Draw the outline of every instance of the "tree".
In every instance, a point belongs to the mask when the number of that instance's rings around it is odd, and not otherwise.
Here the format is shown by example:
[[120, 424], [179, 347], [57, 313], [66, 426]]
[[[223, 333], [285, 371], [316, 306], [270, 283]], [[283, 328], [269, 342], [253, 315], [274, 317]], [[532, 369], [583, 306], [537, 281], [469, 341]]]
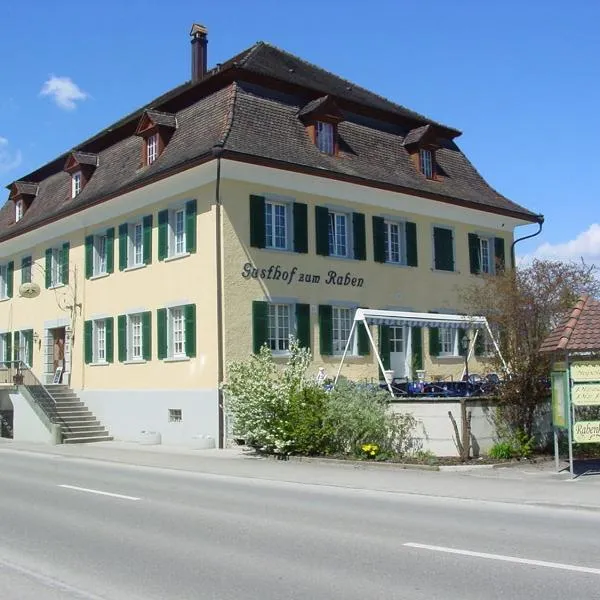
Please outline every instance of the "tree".
[[[547, 381], [550, 372], [552, 357], [539, 352], [540, 345], [553, 328], [559, 324], [581, 295], [587, 294], [598, 296], [600, 288], [596, 267], [580, 263], [545, 260], [535, 260], [512, 270], [495, 275], [485, 275], [472, 285], [462, 291], [463, 301], [472, 314], [487, 317], [490, 327], [496, 332], [501, 352], [508, 366], [509, 373], [498, 392], [501, 402], [502, 421], [512, 434], [522, 432], [529, 436], [533, 435], [533, 425], [537, 409], [549, 396]], [[500, 372], [503, 368], [499, 356], [489, 357], [490, 366]]]

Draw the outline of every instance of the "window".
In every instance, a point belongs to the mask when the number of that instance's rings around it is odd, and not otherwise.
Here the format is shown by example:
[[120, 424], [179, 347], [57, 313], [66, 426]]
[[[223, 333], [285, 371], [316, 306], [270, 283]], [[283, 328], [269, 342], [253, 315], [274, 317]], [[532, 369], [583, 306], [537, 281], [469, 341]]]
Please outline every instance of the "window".
[[182, 307], [169, 309], [169, 336], [168, 340], [169, 356], [173, 358], [184, 357], [186, 356], [185, 347], [185, 326], [184, 311]]
[[480, 264], [482, 273], [491, 273], [492, 269], [490, 249], [490, 240], [487, 238], [479, 238], [479, 244]]
[[128, 360], [143, 360], [143, 349], [142, 340], [143, 336], [142, 321], [142, 315], [140, 314], [129, 315], [128, 322], [128, 338], [129, 342], [128, 347]]
[[5, 333], [0, 335], [0, 368], [7, 365], [11, 360], [11, 357], [9, 356], [8, 337], [11, 334]]
[[[354, 311], [349, 308], [332, 307], [333, 354], [341, 354], [343, 353], [349, 337], [352, 325]], [[354, 353], [351, 348], [351, 353]]]
[[93, 276], [107, 274], [107, 254], [108, 243], [107, 234], [94, 236], [94, 251]]
[[25, 331], [20, 331], [22, 332], [18, 332], [18, 343], [16, 347], [17, 355], [15, 360], [20, 361], [26, 365], [30, 366], [30, 358], [31, 358], [29, 353], [30, 345], [28, 342], [28, 336]]
[[491, 274], [503, 272], [505, 265], [505, 240], [500, 237], [495, 237], [488, 235], [480, 235], [476, 233], [469, 233], [468, 237], [470, 272], [473, 274]]
[[389, 333], [390, 345], [390, 352], [395, 353], [404, 353], [404, 327], [390, 327]]
[[265, 202], [265, 244], [267, 248], [287, 249], [288, 245], [287, 238], [287, 205], [283, 203], [269, 202]]
[[93, 322], [93, 363], [103, 363], [107, 362], [106, 347], [106, 320], [97, 320]]
[[431, 150], [427, 149], [420, 149], [419, 153], [420, 163], [420, 169], [427, 179], [432, 179], [434, 175], [433, 160], [433, 154]]
[[8, 266], [8, 264], [0, 265], [0, 299], [4, 299], [8, 298]]
[[394, 222], [385, 222], [385, 262], [400, 264], [406, 264], [406, 232], [404, 223]]
[[169, 421], [170, 422], [175, 422], [177, 423], [182, 422], [182, 410], [180, 409], [168, 409]]
[[63, 284], [62, 271], [62, 263], [61, 248], [52, 248], [51, 253], [51, 259], [50, 282], [50, 287], [54, 287]]
[[457, 341], [458, 337], [457, 334], [458, 330], [445, 327], [439, 328], [439, 333], [440, 355], [453, 356], [458, 355]]
[[143, 227], [143, 223], [139, 222], [131, 225], [129, 235], [130, 243], [129, 254], [130, 258], [129, 262], [129, 266], [139, 266], [144, 264], [143, 247], [143, 236], [144, 232]]
[[185, 213], [184, 209], [178, 209], [180, 210], [173, 211], [171, 217], [171, 231], [169, 249], [169, 256], [177, 256], [185, 253], [186, 244], [185, 243]]
[[[184, 256], [196, 252], [197, 226], [197, 200], [186, 201], [184, 206], [179, 206], [163, 210], [158, 213], [158, 256], [159, 262], [168, 258]], [[150, 247], [143, 249], [147, 256], [147, 263], [150, 262], [151, 229], [152, 225], [151, 218], [145, 217], [144, 222], [144, 227], [148, 234], [145, 238]]]
[[18, 200], [15, 205], [15, 222], [16, 222], [20, 221], [23, 216], [24, 212], [24, 205], [23, 200]]
[[[194, 303], [186, 305], [168, 308], [157, 309], [157, 359], [179, 359], [192, 358], [196, 356], [196, 307]], [[142, 345], [148, 347], [147, 354], [150, 355], [149, 344], [142, 338]], [[141, 317], [150, 316], [145, 312]], [[142, 329], [145, 321], [142, 317]]]
[[82, 186], [82, 172], [78, 171], [73, 174], [71, 179], [72, 187], [71, 185], [72, 198], [74, 198], [81, 192]]
[[348, 215], [342, 213], [330, 212], [329, 213], [328, 233], [329, 245], [329, 255], [344, 257], [348, 256], [348, 249], [349, 245], [348, 240]]
[[454, 236], [452, 228], [440, 227], [433, 227], [434, 262], [434, 269], [445, 271], [455, 271], [454, 250]]
[[335, 133], [334, 124], [318, 121], [316, 124], [316, 145], [321, 152], [332, 155], [335, 151], [335, 138], [334, 140]]
[[32, 256], [23, 257], [21, 265], [21, 283], [30, 283], [32, 280]]
[[290, 326], [290, 317], [291, 309], [290, 305], [284, 304], [269, 304], [268, 309], [268, 344], [270, 349], [274, 352], [285, 352], [289, 350]]
[[147, 161], [147, 165], [151, 165], [158, 157], [158, 133], [155, 133], [147, 138], [146, 143], [147, 154], [146, 155]]

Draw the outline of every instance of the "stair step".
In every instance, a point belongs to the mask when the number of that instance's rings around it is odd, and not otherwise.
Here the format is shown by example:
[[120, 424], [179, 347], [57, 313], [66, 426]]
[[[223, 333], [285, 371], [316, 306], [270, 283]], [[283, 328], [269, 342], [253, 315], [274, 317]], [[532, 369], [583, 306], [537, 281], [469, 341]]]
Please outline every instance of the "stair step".
[[50, 395], [57, 401], [59, 401], [80, 400], [80, 398], [75, 394], [61, 394], [51, 393]]
[[55, 404], [58, 407], [65, 407], [63, 408], [73, 407], [84, 406], [83, 402], [74, 400], [72, 401], [56, 401]]
[[75, 437], [75, 438], [82, 437], [95, 437], [108, 435], [108, 433], [104, 427], [101, 426], [88, 429], [82, 428], [71, 429], [67, 429], [63, 430], [63, 439], [69, 439]]
[[65, 423], [83, 423], [87, 424], [92, 423], [97, 421], [96, 417], [92, 414], [83, 416], [73, 415], [64, 415], [57, 413]]
[[63, 419], [70, 417], [80, 418], [83, 417], [96, 417], [89, 410], [79, 411], [61, 411], [59, 410], [55, 412], [57, 416]]
[[113, 441], [113, 437], [109, 435], [93, 437], [83, 437], [63, 439], [63, 444], [91, 443], [96, 442]]

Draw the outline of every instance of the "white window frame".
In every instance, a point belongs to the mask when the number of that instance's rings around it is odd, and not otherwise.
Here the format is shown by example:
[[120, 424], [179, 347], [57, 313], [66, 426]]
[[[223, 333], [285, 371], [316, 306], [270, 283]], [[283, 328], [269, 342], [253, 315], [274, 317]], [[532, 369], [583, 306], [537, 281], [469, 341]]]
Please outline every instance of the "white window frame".
[[[32, 282], [32, 273], [33, 257], [30, 255], [21, 258], [21, 283], [28, 283]], [[29, 264], [25, 268], [23, 265], [23, 261], [25, 258], [29, 258]], [[28, 276], [25, 275], [27, 272], [25, 269], [29, 269], [28, 270]]]
[[[407, 263], [407, 252], [406, 229], [406, 221], [387, 219], [384, 222], [385, 257], [385, 262], [389, 264], [406, 265]], [[392, 240], [391, 231], [392, 227], [398, 227], [398, 248], [399, 260], [392, 260]]]
[[15, 206], [15, 222], [19, 222], [23, 217], [24, 213], [24, 203], [22, 199], [16, 201]]
[[81, 171], [77, 171], [72, 174], [71, 179], [71, 197], [74, 198], [81, 192], [82, 186], [82, 175]]
[[315, 126], [316, 142], [317, 148], [322, 152], [326, 154], [333, 155], [335, 152], [335, 126], [329, 122], [317, 121]]
[[[169, 224], [168, 247], [168, 258], [186, 255], [186, 213], [185, 206], [182, 206], [169, 210]], [[177, 226], [177, 220], [180, 213], [182, 216], [182, 229], [178, 237]]]
[[146, 139], [146, 163], [148, 167], [157, 160], [159, 151], [159, 142], [158, 133], [154, 133]]
[[[494, 274], [495, 270], [495, 254], [494, 239], [495, 238], [483, 235], [478, 235], [478, 245], [479, 261], [480, 273], [485, 274]], [[487, 261], [484, 261], [484, 246], [487, 245]]]
[[3, 333], [0, 336], [0, 368], [3, 368], [6, 364], [10, 362], [10, 357], [7, 357], [7, 336], [11, 334]]
[[[352, 256], [352, 240], [350, 231], [352, 226], [351, 214], [346, 212], [341, 211], [334, 209], [328, 209], [328, 242], [329, 256], [345, 258], [348, 258]], [[344, 236], [345, 252], [339, 254], [337, 240], [338, 218], [344, 218], [345, 224], [345, 232]], [[332, 236], [333, 238], [333, 245], [332, 242]]]
[[167, 311], [167, 353], [168, 357], [174, 359], [187, 357], [186, 348], [185, 310], [184, 306], [171, 307]]
[[107, 362], [106, 352], [107, 348], [106, 341], [106, 319], [97, 319], [92, 322], [92, 362], [95, 364], [106, 364]]
[[[290, 247], [290, 203], [267, 198], [265, 200], [265, 247], [270, 249], [283, 250], [288, 250]], [[281, 235], [277, 235], [277, 211], [279, 211], [279, 216], [283, 215], [283, 241], [281, 241]], [[281, 224], [278, 229], [281, 230]]]
[[8, 299], [8, 265], [3, 263], [0, 267], [0, 300]]
[[29, 345], [27, 340], [24, 335], [24, 331], [19, 331], [19, 342], [18, 346], [16, 350], [17, 351], [16, 360], [21, 362], [28, 366], [31, 366], [30, 358], [29, 353]]
[[[348, 336], [344, 337], [336, 334], [344, 330], [349, 334], [351, 330], [354, 318], [355, 308], [346, 306], [340, 306], [332, 305], [332, 352], [334, 356], [342, 356], [348, 340]], [[349, 346], [348, 354], [352, 356], [358, 356], [356, 328], [352, 340]]]
[[[459, 342], [459, 336], [458, 334], [460, 330], [455, 328], [441, 327], [438, 329], [439, 333], [440, 357], [456, 357], [460, 356], [458, 344]], [[444, 339], [447, 335], [449, 339]]]
[[62, 248], [58, 247], [51, 248], [51, 262], [50, 287], [57, 287], [63, 284], [61, 257], [62, 252]]
[[[128, 225], [128, 259], [127, 261], [128, 267], [136, 267], [144, 265], [144, 234], [143, 221], [139, 221]], [[136, 231], [140, 231], [139, 246], [136, 246]], [[139, 258], [137, 255], [139, 252]]]
[[127, 361], [140, 361], [144, 360], [143, 353], [143, 347], [144, 343], [143, 334], [143, 313], [135, 313], [127, 315]]
[[[108, 258], [108, 237], [105, 233], [94, 235], [93, 242], [93, 276], [98, 276], [108, 274], [107, 256]], [[101, 252], [102, 244], [103, 246], [103, 256]]]
[[434, 174], [433, 162], [433, 158], [434, 154], [432, 150], [425, 148], [421, 148], [419, 152], [420, 172], [428, 179], [432, 179]]
[[[273, 302], [268, 304], [268, 327], [267, 344], [273, 354], [288, 354], [289, 350], [290, 336], [294, 335], [295, 331], [294, 306], [293, 304]], [[284, 322], [287, 318], [287, 323]]]

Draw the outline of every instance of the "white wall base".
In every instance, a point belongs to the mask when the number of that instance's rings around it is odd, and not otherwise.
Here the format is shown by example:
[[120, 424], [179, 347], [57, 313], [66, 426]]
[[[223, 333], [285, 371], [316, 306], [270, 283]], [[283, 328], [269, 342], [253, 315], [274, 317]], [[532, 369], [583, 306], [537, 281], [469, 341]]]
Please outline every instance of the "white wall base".
[[12, 392], [10, 393], [2, 393], [3, 397], [1, 403], [3, 407], [10, 409], [10, 403], [12, 403], [13, 411], [13, 439], [17, 441], [32, 442], [48, 444], [56, 444], [56, 433], [48, 429], [40, 419], [26, 399], [20, 393]]
[[[194, 390], [76, 390], [79, 397], [109, 431], [115, 440], [138, 442], [142, 431], [149, 431], [161, 433], [162, 444], [194, 446], [198, 442], [193, 436], [212, 436], [218, 446], [218, 391], [214, 389], [198, 389]], [[169, 422], [169, 409], [182, 409], [182, 422]]]

